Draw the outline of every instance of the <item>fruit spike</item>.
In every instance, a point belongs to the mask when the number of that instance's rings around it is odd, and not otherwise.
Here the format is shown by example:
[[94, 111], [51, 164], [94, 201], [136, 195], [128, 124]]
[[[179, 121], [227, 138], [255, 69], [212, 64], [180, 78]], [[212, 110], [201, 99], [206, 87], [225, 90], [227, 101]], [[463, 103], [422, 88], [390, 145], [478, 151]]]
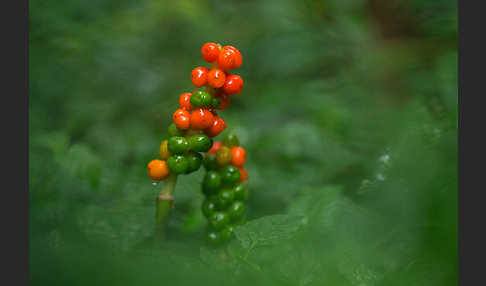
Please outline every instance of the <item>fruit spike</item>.
[[243, 87], [243, 79], [238, 75], [228, 72], [242, 65], [242, 56], [239, 50], [232, 46], [224, 46], [214, 43], [205, 43], [201, 49], [201, 54], [204, 60], [212, 65], [208, 68], [201, 66], [195, 67], [191, 72], [191, 81], [195, 87], [206, 89], [182, 93], [179, 97], [179, 108], [173, 114], [173, 122], [168, 129], [169, 138], [162, 141], [159, 150], [160, 159], [154, 159], [148, 164], [149, 176], [154, 182], [166, 181], [162, 190], [157, 197], [156, 210], [156, 233], [155, 237], [161, 239], [165, 237], [168, 214], [173, 206], [173, 195], [178, 175], [186, 175], [198, 171], [201, 165], [206, 169], [206, 173], [201, 184], [202, 191], [206, 198], [202, 206], [202, 211], [208, 221], [207, 241], [213, 245], [227, 242], [233, 235], [234, 226], [244, 224], [246, 219], [246, 209], [245, 202], [248, 198], [248, 188], [244, 182], [249, 178], [244, 166], [246, 159], [246, 151], [240, 144], [238, 139], [234, 133], [229, 133], [225, 135], [221, 142], [212, 140], [226, 129], [227, 124], [216, 111], [226, 110], [230, 104], [231, 95], [241, 94]]

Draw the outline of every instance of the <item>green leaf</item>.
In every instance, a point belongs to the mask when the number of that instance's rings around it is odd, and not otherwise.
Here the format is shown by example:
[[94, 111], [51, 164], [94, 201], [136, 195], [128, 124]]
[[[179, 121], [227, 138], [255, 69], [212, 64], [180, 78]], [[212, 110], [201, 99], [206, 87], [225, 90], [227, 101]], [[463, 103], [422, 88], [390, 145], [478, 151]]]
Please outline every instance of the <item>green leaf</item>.
[[269, 246], [290, 238], [302, 227], [303, 221], [301, 216], [281, 215], [273, 215], [267, 216], [255, 220], [249, 221], [246, 225], [235, 227], [235, 233], [236, 237], [240, 242], [243, 248], [250, 250], [262, 246]]

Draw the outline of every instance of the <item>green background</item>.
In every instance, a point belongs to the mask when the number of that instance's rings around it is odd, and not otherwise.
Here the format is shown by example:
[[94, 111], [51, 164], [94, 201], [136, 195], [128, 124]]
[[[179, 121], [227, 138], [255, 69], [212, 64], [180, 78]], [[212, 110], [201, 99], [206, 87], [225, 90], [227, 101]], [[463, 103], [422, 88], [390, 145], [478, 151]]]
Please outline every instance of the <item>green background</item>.
[[[457, 9], [455, 1], [435, 0], [351, 0], [190, 1], [123, 0], [67, 1], [39, 0], [30, 2], [30, 139], [29, 154], [30, 278], [32, 285], [243, 285], [317, 285], [457, 285]], [[179, 179], [175, 195], [176, 204], [169, 221], [169, 239], [157, 247], [148, 243], [154, 227], [154, 200], [161, 187], [147, 177], [147, 163], [158, 156], [159, 143], [167, 137], [167, 129], [181, 93], [194, 91], [189, 74], [194, 67], [206, 64], [200, 56], [200, 46], [209, 41], [236, 46], [243, 54], [243, 65], [236, 72], [245, 80], [244, 93], [233, 97], [230, 107], [220, 114], [237, 134], [247, 153], [250, 192], [248, 225], [239, 229], [226, 254], [206, 247], [203, 237], [206, 222], [200, 211], [202, 170]]]

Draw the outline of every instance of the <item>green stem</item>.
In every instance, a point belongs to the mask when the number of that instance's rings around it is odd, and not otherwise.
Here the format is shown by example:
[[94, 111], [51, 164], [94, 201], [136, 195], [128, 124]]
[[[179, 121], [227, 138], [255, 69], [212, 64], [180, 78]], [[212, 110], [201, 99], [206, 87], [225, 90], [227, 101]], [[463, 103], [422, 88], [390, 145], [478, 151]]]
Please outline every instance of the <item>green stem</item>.
[[156, 199], [156, 213], [155, 236], [155, 240], [158, 241], [164, 240], [166, 236], [167, 222], [170, 211], [174, 200], [173, 195], [175, 188], [177, 180], [177, 175], [172, 173], [167, 177], [167, 178], [162, 191], [158, 195]]

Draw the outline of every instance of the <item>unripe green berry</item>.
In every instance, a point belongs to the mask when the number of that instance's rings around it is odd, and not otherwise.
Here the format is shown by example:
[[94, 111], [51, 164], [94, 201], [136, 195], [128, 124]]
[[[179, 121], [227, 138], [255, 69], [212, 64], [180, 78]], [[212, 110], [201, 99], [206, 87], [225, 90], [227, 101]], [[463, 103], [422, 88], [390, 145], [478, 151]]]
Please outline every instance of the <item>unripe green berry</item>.
[[202, 205], [202, 211], [204, 215], [204, 216], [208, 218], [210, 215], [216, 211], [216, 199], [214, 198], [208, 198], [206, 199], [205, 199]]
[[220, 191], [217, 198], [217, 204], [218, 208], [223, 209], [224, 209], [230, 205], [234, 200], [234, 190], [232, 189], [224, 189]]
[[235, 146], [239, 146], [239, 142], [238, 138], [235, 133], [230, 132], [225, 135], [222, 140], [222, 144], [230, 148]]
[[210, 225], [214, 228], [214, 229], [219, 230], [226, 226], [229, 222], [229, 217], [226, 212], [218, 211], [210, 215], [209, 220]]
[[240, 183], [234, 187], [235, 200], [238, 200], [245, 201], [248, 199], [249, 193], [247, 185], [243, 183]]
[[182, 155], [173, 155], [167, 160], [167, 164], [171, 172], [175, 173], [176, 174], [182, 174], [186, 173], [189, 166], [189, 162], [188, 162], [187, 158]]
[[197, 108], [204, 107], [212, 104], [212, 97], [208, 92], [199, 90], [195, 92], [191, 95], [191, 97], [190, 102], [193, 107]]
[[204, 176], [202, 185], [203, 193], [208, 196], [212, 194], [216, 194], [218, 191], [222, 183], [220, 174], [218, 172], [214, 171], [208, 171]]
[[234, 201], [227, 210], [229, 216], [232, 222], [233, 221], [237, 221], [241, 219], [245, 213], [246, 208], [244, 203], [240, 201]]
[[190, 151], [184, 156], [187, 158], [188, 162], [188, 168], [187, 173], [191, 173], [196, 171], [200, 168], [202, 161], [202, 155], [199, 153], [194, 151]]
[[233, 237], [234, 233], [234, 226], [230, 224], [229, 224], [223, 228], [220, 233], [221, 239], [223, 241], [228, 241]]
[[240, 178], [241, 175], [238, 169], [238, 168], [235, 167], [231, 165], [228, 165], [221, 170], [221, 179], [223, 183], [229, 186], [231, 186], [238, 182]]
[[221, 234], [215, 231], [209, 231], [206, 236], [206, 238], [208, 242], [211, 246], [216, 246], [220, 245], [222, 241]]
[[187, 140], [185, 137], [179, 136], [174, 136], [169, 138], [167, 145], [168, 151], [173, 154], [181, 154], [188, 150], [189, 145]]
[[189, 149], [198, 152], [205, 152], [209, 151], [212, 146], [213, 142], [214, 141], [205, 134], [201, 133], [202, 134], [196, 134], [192, 135], [189, 139]]

